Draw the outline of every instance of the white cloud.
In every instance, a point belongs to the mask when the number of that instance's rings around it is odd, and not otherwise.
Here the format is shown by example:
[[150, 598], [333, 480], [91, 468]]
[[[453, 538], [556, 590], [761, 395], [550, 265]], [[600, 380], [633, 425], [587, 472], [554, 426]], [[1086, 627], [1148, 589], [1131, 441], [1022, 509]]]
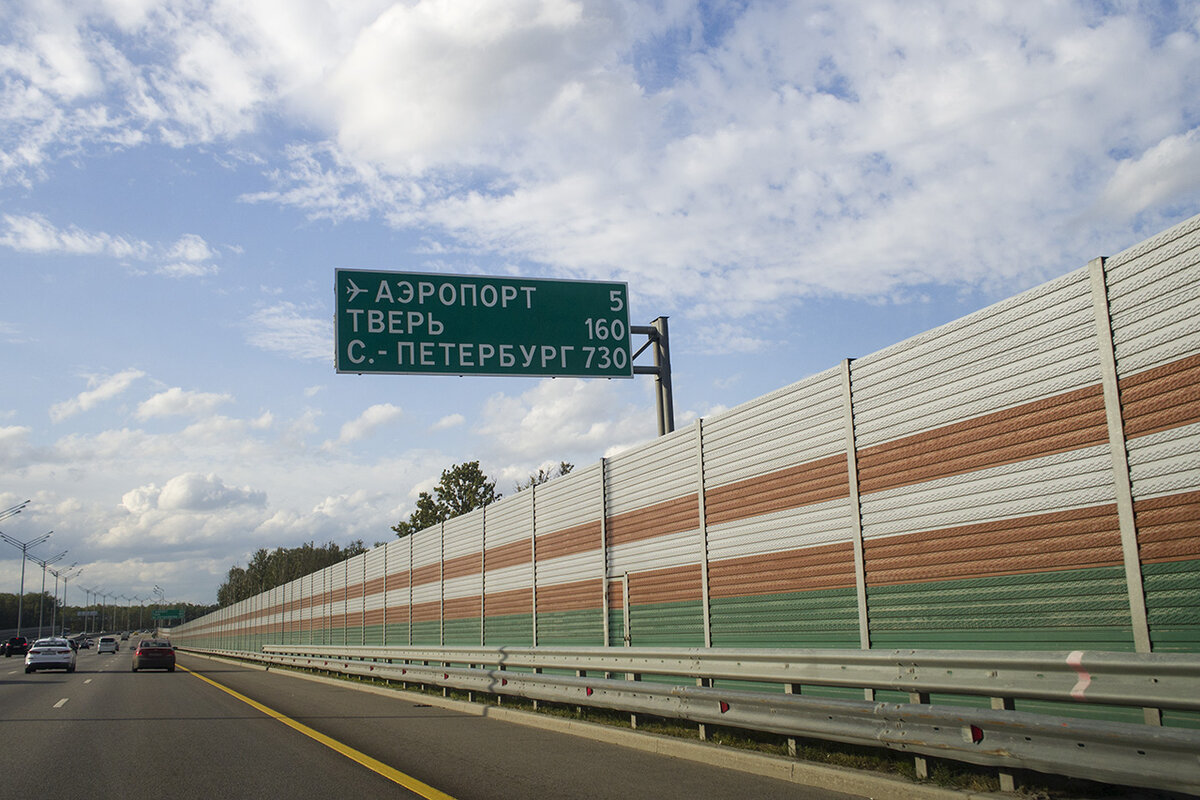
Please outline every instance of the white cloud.
[[155, 272], [166, 277], [177, 278], [193, 278], [211, 276], [217, 274], [219, 270], [214, 264], [200, 264], [189, 262], [175, 262], [158, 267]]
[[252, 490], [248, 487], [229, 487], [217, 476], [212, 474], [202, 475], [195, 473], [187, 473], [171, 479], [165, 484], [158, 498], [159, 508], [196, 511], [211, 511], [244, 504], [256, 506], [265, 506], [266, 497], [264, 492]]
[[[27, 426], [13, 425], [15, 426], [0, 426], [0, 465], [11, 471], [24, 468], [28, 465], [27, 450], [30, 445], [29, 440], [32, 429]], [[9, 507], [0, 502], [0, 508]]]
[[465, 417], [461, 414], [456, 413], [443, 417], [431, 426], [431, 430], [437, 431], [446, 430], [460, 426], [465, 423]]
[[132, 513], [142, 513], [154, 509], [171, 511], [214, 512], [245, 505], [261, 507], [266, 503], [266, 493], [246, 487], [230, 487], [216, 474], [185, 473], [169, 479], [161, 488], [151, 484], [129, 491], [122, 499], [122, 505]]
[[169, 258], [190, 262], [200, 262], [214, 258], [216, 254], [210, 248], [203, 238], [194, 234], [187, 234], [179, 239], [167, 252]]
[[1113, 173], [1097, 204], [1104, 210], [1116, 217], [1134, 216], [1149, 208], [1171, 204], [1200, 193], [1197, 178], [1200, 174], [1200, 128], [1194, 128], [1184, 134], [1167, 137], [1148, 149], [1138, 157], [1122, 161]]
[[656, 423], [653, 408], [636, 408], [623, 399], [619, 381], [605, 382], [570, 379], [540, 380], [534, 387], [518, 396], [497, 394], [487, 400], [476, 432], [490, 439], [493, 446], [514, 459], [540, 462], [548, 457], [555, 463], [561, 460], [573, 462], [581, 460], [577, 454], [599, 450], [615, 451], [654, 437]]
[[247, 341], [252, 345], [268, 352], [277, 352], [292, 358], [303, 360], [326, 360], [333, 362], [333, 339], [330, 321], [310, 316], [313, 307], [287, 302], [282, 302], [271, 306], [260, 307], [251, 314], [245, 325]]
[[511, 0], [507, 2], [466, 5], [437, 2], [394, 5], [361, 32], [323, 89], [338, 121], [337, 140], [346, 151], [368, 161], [385, 163], [401, 171], [420, 172], [424, 167], [450, 161], [475, 161], [483, 151], [502, 152], [527, 130], [539, 127], [568, 96], [609, 80], [596, 66], [613, 57], [615, 21], [603, 5], [562, 0]]
[[[275, 199], [327, 216], [385, 214], [399, 226], [436, 225], [468, 245], [547, 265], [553, 273], [630, 277], [643, 298], [671, 306], [696, 303], [695, 315], [743, 317], [821, 293], [879, 297], [924, 284], [1011, 284], [1077, 259], [1107, 233], [1108, 220], [1080, 218], [1106, 180], [1121, 169], [1123, 148], [1184, 158], [1177, 130], [1200, 106], [1178, 76], [1200, 70], [1200, 45], [1191, 31], [1157, 44], [1151, 21], [1134, 14], [1092, 15], [1082, 7], [1019, 5], [981, 11], [939, 6], [918, 14], [898, 2], [818, 7], [803, 3], [752, 6], [735, 18], [718, 47], [699, 39], [670, 55], [681, 67], [662, 92], [647, 92], [629, 57], [647, 44], [607, 6], [582, 4], [574, 15], [555, 3], [526, 2], [489, 10], [472, 26], [460, 26], [456, 8], [428, 3], [391, 9], [361, 35], [328, 84], [337, 90], [336, 145], [294, 151], [296, 172], [278, 172]], [[1188, 188], [1164, 170], [1158, 186], [1140, 194], [1143, 204], [1165, 202]], [[649, 29], [693, 23], [691, 10], [665, 13]], [[749, 335], [737, 349], [761, 348], [762, 340]], [[621, 130], [603, 127], [604, 120], [621, 120]], [[641, 25], [648, 17], [623, 7]], [[964, 204], [963, 186], [978, 187]]]
[[156, 417], [179, 415], [198, 416], [211, 413], [217, 406], [233, 401], [233, 396], [226, 394], [195, 392], [186, 392], [177, 386], [157, 394], [140, 404], [137, 411], [138, 418], [145, 419]]
[[28, 340], [22, 332], [21, 327], [12, 323], [0, 322], [0, 340], [8, 344], [20, 344], [24, 343]]
[[173, 244], [166, 247], [160, 247], [141, 240], [100, 232], [89, 232], [72, 225], [65, 229], [58, 228], [42, 215], [3, 215], [5, 229], [0, 235], [0, 246], [5, 246], [17, 251], [44, 254], [65, 254], [79, 256], [106, 256], [118, 259], [142, 262], [167, 261], [155, 270], [158, 274], [177, 278], [200, 277], [215, 274], [218, 267], [208, 262], [217, 257], [202, 237], [194, 234], [186, 234]]
[[74, 226], [60, 230], [41, 215], [13, 215], [7, 214], [2, 217], [6, 229], [0, 235], [0, 244], [20, 252], [43, 253], [64, 253], [74, 255], [105, 255], [117, 258], [145, 259], [154, 249], [146, 242], [105, 233], [89, 233]]
[[124, 392], [138, 379], [146, 374], [140, 370], [128, 369], [113, 375], [103, 377], [95, 376], [89, 378], [88, 383], [91, 388], [71, 399], [51, 406], [49, 414], [52, 421], [59, 422], [77, 414], [87, 411], [101, 403], [118, 396]]
[[373, 434], [380, 428], [402, 417], [404, 413], [400, 407], [390, 404], [377, 404], [368, 408], [358, 417], [342, 425], [338, 439], [334, 441], [328, 441], [322, 446], [327, 449], [364, 439]]
[[[461, 247], [544, 265], [552, 275], [633, 278], [640, 296], [665, 307], [696, 304], [695, 314], [741, 318], [819, 293], [879, 297], [922, 284], [1013, 283], [1089, 251], [1113, 222], [1186, 197], [1196, 149], [1189, 123], [1200, 111], [1192, 84], [1177, 77], [1200, 72], [1194, 9], [1157, 16], [1121, 7], [1100, 12], [1083, 5], [1012, 4], [978, 9], [931, 3], [753, 4], [712, 19], [696, 5], [522, 0], [466, 6], [430, 0], [401, 4], [379, 0], [330, 6], [317, 2], [206, 5], [111, 3], [92, 11], [36, 11], [36, 22], [15, 28], [6, 68], [13, 79], [0, 98], [9, 118], [29, 119], [22, 146], [0, 155], [0, 174], [94, 142], [161, 140], [178, 147], [261, 131], [269, 118], [296, 124], [286, 164], [268, 164], [273, 189], [245, 193], [246, 200], [286, 203], [331, 220], [385, 218], [398, 227], [429, 227]], [[25, 251], [104, 252], [157, 259], [159, 274], [180, 278], [216, 275], [214, 250], [193, 234], [166, 248], [124, 237], [57, 227], [30, 215], [10, 218], [2, 242]], [[259, 311], [276, 326], [255, 345], [305, 358], [327, 357], [303, 319], [280, 307]], [[126, 52], [111, 26], [147, 44]], [[739, 348], [762, 346], [752, 334]]]

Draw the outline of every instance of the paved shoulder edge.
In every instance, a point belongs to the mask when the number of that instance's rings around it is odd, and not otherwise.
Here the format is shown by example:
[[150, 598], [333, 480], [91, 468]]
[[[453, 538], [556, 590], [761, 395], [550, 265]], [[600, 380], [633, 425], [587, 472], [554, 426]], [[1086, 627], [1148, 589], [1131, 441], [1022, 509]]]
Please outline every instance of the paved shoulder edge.
[[551, 717], [537, 713], [427, 695], [411, 696], [404, 691], [279, 667], [252, 663], [225, 657], [188, 652], [189, 656], [242, 666], [246, 668], [376, 694], [401, 700], [414, 700], [467, 714], [544, 729], [671, 757], [698, 762], [823, 789], [865, 796], [878, 800], [1007, 800], [1013, 795], [998, 793], [967, 792], [915, 783], [905, 779], [738, 750], [709, 743], [611, 727], [594, 723]]

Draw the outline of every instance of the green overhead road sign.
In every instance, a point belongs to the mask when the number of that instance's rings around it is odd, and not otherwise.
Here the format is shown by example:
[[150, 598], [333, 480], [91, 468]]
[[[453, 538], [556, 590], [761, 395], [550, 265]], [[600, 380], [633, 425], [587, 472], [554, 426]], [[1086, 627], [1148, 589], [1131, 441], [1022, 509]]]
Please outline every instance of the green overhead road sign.
[[338, 373], [421, 374], [632, 378], [633, 374], [628, 315], [628, 287], [626, 283], [595, 282], [336, 269], [335, 369]]
[[183, 620], [183, 609], [161, 609], [152, 612], [152, 619]]

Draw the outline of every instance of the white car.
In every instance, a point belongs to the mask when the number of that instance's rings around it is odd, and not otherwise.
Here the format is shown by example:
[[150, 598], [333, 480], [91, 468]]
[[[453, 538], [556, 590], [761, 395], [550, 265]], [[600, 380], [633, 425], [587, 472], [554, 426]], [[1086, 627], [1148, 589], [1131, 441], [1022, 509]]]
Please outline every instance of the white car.
[[119, 645], [117, 639], [112, 636], [101, 636], [97, 643], [97, 654], [102, 654], [107, 652], [115, 654], [119, 649]]
[[59, 637], [50, 637], [36, 640], [26, 655], [25, 664], [25, 672], [29, 673], [43, 669], [64, 669], [68, 672], [74, 672], [76, 667], [76, 652], [67, 639]]

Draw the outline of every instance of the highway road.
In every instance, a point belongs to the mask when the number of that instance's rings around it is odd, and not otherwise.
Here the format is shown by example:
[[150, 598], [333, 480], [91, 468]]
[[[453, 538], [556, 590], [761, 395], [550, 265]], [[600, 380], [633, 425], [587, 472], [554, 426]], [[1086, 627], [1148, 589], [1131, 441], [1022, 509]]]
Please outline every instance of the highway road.
[[114, 655], [80, 650], [77, 671], [24, 674], [22, 659], [0, 659], [0, 792], [7, 798], [37, 798], [75, 794], [190, 798], [419, 797], [489, 800], [503, 798], [720, 798], [735, 797], [846, 800], [854, 796], [818, 789], [427, 705], [408, 693], [392, 697], [182, 654], [177, 672], [131, 672], [129, 647]]

